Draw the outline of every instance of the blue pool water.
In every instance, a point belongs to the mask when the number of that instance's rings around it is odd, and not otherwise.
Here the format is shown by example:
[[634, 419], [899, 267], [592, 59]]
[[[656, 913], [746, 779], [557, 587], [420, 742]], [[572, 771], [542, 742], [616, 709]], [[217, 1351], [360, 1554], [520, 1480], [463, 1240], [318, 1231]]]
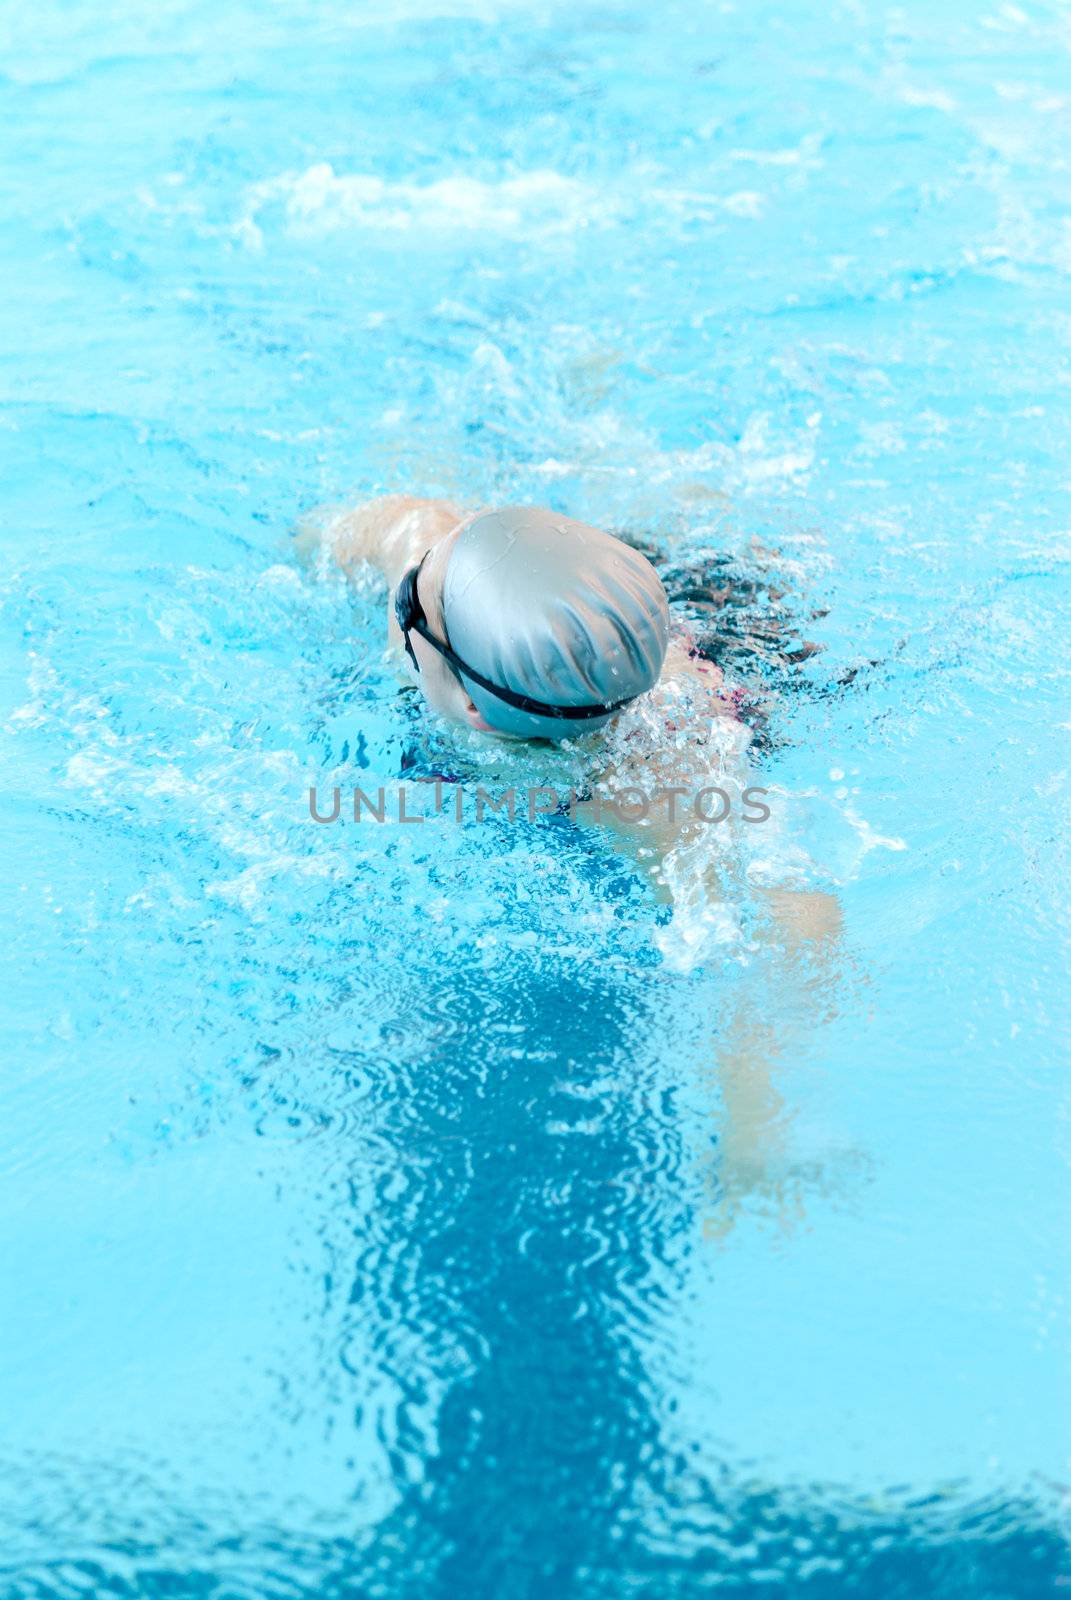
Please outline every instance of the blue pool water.
[[[711, 1593], [1026, 1600], [1068, 1583], [1068, 879], [1071, 561], [1071, 30], [1067, 8], [1046, 2], [642, 4], [434, 0], [76, 7], [46, 0], [3, 15], [2, 653], [4, 828], [0, 1570], [4, 1596], [690, 1597]], [[613, 843], [560, 817], [454, 828], [310, 823], [308, 786], [394, 784], [438, 738], [383, 656], [383, 595], [296, 560], [291, 532], [304, 512], [388, 489], [549, 505], [638, 537], [684, 567], [714, 550], [775, 572], [802, 634], [823, 648], [776, 697], [754, 770], [776, 813], [716, 909], [683, 859], [669, 908]], [[761, 882], [832, 896], [842, 929], [801, 971], [756, 911]]]

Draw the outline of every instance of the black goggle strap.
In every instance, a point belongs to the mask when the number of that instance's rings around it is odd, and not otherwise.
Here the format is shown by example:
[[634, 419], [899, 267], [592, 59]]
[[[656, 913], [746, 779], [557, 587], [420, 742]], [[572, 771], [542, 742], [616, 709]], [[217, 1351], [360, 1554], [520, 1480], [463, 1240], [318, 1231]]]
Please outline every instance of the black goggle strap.
[[395, 597], [395, 616], [404, 638], [404, 648], [418, 674], [419, 668], [409, 635], [410, 631], [417, 628], [422, 615], [417, 590], [418, 576], [428, 553], [426, 551], [419, 564], [408, 571], [400, 581]]
[[579, 720], [611, 714], [631, 702], [636, 696], [628, 696], [615, 702], [568, 706], [553, 705], [497, 685], [467, 664], [449, 647], [431, 633], [422, 614], [417, 594], [417, 581], [424, 557], [417, 567], [410, 569], [399, 585], [395, 601], [396, 616], [405, 640], [405, 650], [419, 673], [419, 669], [409, 636], [410, 632], [416, 632], [445, 660], [458, 675], [468, 679], [504, 703], [529, 714], [564, 720]]

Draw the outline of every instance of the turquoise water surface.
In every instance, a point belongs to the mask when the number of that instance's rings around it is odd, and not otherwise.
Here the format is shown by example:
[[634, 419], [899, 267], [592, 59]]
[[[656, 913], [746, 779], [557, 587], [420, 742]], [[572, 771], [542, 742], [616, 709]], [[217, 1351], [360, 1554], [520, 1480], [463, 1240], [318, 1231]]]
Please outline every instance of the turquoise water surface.
[[[1071, 822], [1071, 12], [1055, 3], [510, 4], [510, 0], [84, 5], [49, 0], [4, 11], [0, 381], [3, 523], [0, 749], [5, 797], [0, 1384], [0, 1587], [4, 1596], [418, 1597], [422, 1600], [783, 1594], [806, 1600], [1033, 1600], [1066, 1586], [1069, 1383], [1068, 827]], [[395, 490], [551, 506], [639, 539], [679, 581], [720, 553], [819, 651], [750, 685], [769, 699], [751, 773], [774, 797], [771, 827], [725, 849], [720, 900], [687, 853], [671, 862], [672, 905], [659, 901], [628, 851], [561, 815], [457, 827], [311, 823], [307, 792], [485, 772], [482, 755], [436, 727], [384, 656], [384, 593], [296, 558], [292, 530], [313, 508]], [[827, 897], [822, 955], [795, 957], [762, 910], [764, 886]], [[499, 774], [524, 784], [550, 757], [514, 751]]]

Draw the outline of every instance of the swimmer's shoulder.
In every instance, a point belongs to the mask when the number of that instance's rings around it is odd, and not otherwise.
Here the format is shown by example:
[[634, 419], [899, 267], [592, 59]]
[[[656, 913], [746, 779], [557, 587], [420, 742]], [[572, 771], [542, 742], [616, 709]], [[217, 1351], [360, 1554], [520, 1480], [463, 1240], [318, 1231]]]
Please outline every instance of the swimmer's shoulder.
[[727, 685], [723, 671], [717, 664], [699, 652], [690, 634], [682, 631], [671, 639], [657, 687], [678, 702], [682, 699], [688, 703], [682, 710], [683, 720], [705, 725], [712, 716], [739, 721], [741, 694]]
[[431, 547], [454, 530], [469, 513], [465, 509], [445, 500], [430, 500], [401, 494], [383, 496], [343, 510], [318, 512], [307, 518], [299, 534], [299, 544], [311, 544], [328, 554], [344, 571], [350, 571], [367, 562], [393, 582]]

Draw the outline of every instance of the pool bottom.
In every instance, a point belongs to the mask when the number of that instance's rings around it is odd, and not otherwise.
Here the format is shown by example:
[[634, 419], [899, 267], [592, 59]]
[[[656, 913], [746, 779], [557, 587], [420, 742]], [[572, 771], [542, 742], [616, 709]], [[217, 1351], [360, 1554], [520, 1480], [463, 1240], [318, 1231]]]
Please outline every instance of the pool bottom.
[[204, 1495], [200, 1510], [183, 1507], [165, 1475], [112, 1463], [90, 1467], [53, 1458], [7, 1463], [3, 1499], [19, 1513], [3, 1515], [8, 1558], [0, 1568], [5, 1596], [39, 1600], [75, 1596], [203, 1597], [422, 1596], [554, 1597], [748, 1595], [760, 1586], [812, 1600], [839, 1600], [848, 1593], [880, 1600], [1030, 1600], [1071, 1585], [1071, 1554], [1056, 1492], [974, 1498], [963, 1484], [914, 1497], [905, 1489], [864, 1498], [833, 1487], [777, 1488], [724, 1468], [705, 1478], [681, 1460], [661, 1459], [640, 1485], [623, 1483], [617, 1504], [588, 1504], [582, 1461], [546, 1496], [498, 1471], [490, 1458], [471, 1457], [461, 1475], [434, 1460], [424, 1481], [407, 1489], [389, 1516], [367, 1528], [356, 1500], [350, 1512], [315, 1513], [296, 1497], [294, 1518], [263, 1520], [254, 1501], [216, 1491]]

